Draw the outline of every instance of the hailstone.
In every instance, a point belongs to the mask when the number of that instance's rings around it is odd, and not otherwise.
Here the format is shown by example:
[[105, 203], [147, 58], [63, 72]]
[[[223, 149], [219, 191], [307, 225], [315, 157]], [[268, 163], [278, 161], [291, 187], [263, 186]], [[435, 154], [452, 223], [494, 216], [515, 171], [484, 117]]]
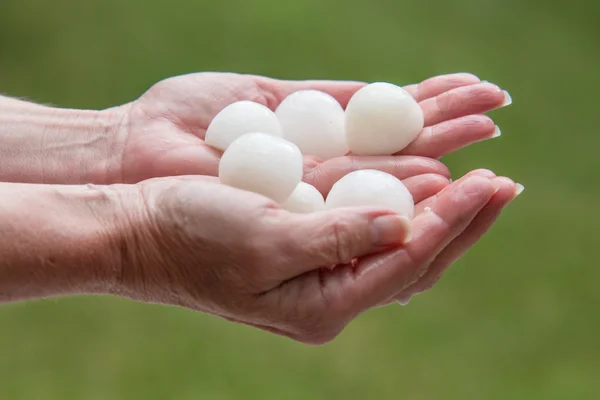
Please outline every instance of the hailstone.
[[295, 213], [310, 213], [325, 210], [325, 202], [323, 196], [316, 188], [311, 185], [301, 181], [295, 189], [289, 198], [280, 204], [282, 208]]
[[349, 151], [346, 139], [344, 126], [345, 116], [344, 111], [340, 104], [329, 94], [314, 90], [303, 90], [291, 94], [284, 99], [275, 111], [275, 113], [281, 124], [284, 138], [296, 144], [305, 155], [314, 155], [324, 160], [345, 155]]
[[346, 175], [334, 184], [329, 193], [326, 200], [326, 208], [330, 209], [344, 207], [363, 206], [384, 207], [395, 211], [399, 214], [412, 220], [414, 213], [414, 201], [412, 196], [402, 181], [392, 175], [381, 171], [365, 169], [352, 172]]
[[236, 139], [244, 134], [254, 132], [260, 132], [278, 137], [282, 137], [282, 130], [279, 121], [274, 113], [264, 105], [250, 101], [238, 101], [227, 106], [216, 115], [208, 126], [205, 137], [205, 143], [222, 151], [226, 150], [229, 145]]
[[424, 118], [423, 113], [419, 105], [409, 93], [400, 87], [389, 83], [378, 82], [367, 85], [356, 92], [349, 101], [345, 112], [346, 130], [346, 136], [350, 151], [357, 155], [391, 155], [401, 150], [414, 140], [423, 128], [424, 124]]
[[297, 186], [303, 176], [303, 160], [301, 152], [296, 145], [282, 138], [263, 133], [248, 133], [234, 140], [225, 151], [219, 163], [219, 177], [222, 183], [230, 186], [264, 195], [279, 203], [287, 199]]

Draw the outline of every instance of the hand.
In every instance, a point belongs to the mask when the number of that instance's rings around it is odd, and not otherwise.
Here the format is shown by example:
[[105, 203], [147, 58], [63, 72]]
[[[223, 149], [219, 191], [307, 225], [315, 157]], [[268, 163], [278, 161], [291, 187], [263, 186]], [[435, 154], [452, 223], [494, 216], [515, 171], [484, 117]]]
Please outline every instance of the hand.
[[[118, 148], [122, 151], [122, 160], [112, 178], [113, 182], [135, 183], [148, 178], [181, 175], [217, 175], [220, 152], [207, 146], [203, 140], [207, 128], [213, 117], [227, 105], [240, 100], [251, 100], [265, 105], [274, 110], [285, 97], [295, 91], [307, 89], [321, 90], [333, 96], [345, 107], [351, 96], [365, 84], [360, 82], [310, 81], [283, 81], [258, 76], [218, 73], [198, 73], [168, 79], [157, 84], [136, 101], [123, 107], [124, 121], [119, 130]], [[449, 174], [441, 163], [421, 157], [437, 158], [475, 142], [493, 137], [496, 127], [491, 119], [479, 114], [501, 107], [505, 101], [505, 94], [495, 85], [482, 82], [471, 74], [455, 74], [435, 77], [406, 88], [420, 103], [425, 115], [425, 128], [414, 142], [397, 156], [367, 157], [340, 157], [323, 162], [312, 157], [305, 157], [305, 180], [324, 193], [342, 176], [357, 169], [379, 169], [393, 174], [401, 179], [427, 173]]]
[[130, 187], [121, 197], [122, 208], [131, 224], [120, 248], [125, 249], [121, 271], [113, 292], [140, 301], [176, 305], [216, 315], [228, 320], [246, 324], [310, 344], [321, 344], [331, 340], [356, 316], [373, 307], [390, 302], [413, 287], [418, 278], [437, 275], [445, 264], [474, 242], [474, 238], [482, 233], [491, 215], [499, 211], [514, 194], [515, 184], [507, 178], [488, 178], [486, 172], [476, 172], [455, 182], [436, 195], [437, 189], [426, 185], [408, 186], [418, 204], [416, 216], [411, 225], [387, 210], [374, 208], [346, 208], [311, 214], [294, 214], [286, 212], [264, 197], [222, 185], [211, 177], [154, 179]]

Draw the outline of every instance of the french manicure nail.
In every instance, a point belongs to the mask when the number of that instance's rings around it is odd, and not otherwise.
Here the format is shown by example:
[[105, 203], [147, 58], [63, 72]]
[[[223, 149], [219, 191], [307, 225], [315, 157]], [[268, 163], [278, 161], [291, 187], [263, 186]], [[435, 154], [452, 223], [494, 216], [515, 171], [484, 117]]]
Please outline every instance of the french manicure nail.
[[522, 184], [518, 183], [516, 183], [515, 197], [520, 195], [524, 190], [525, 188]]
[[504, 107], [508, 106], [512, 104], [512, 98], [508, 91], [504, 90], [503, 89], [504, 97], [504, 103], [503, 101], [502, 107]]
[[492, 138], [496, 138], [501, 136], [501, 130], [496, 124], [495, 129], [495, 130], [492, 136], [490, 137]]
[[408, 305], [411, 299], [410, 295], [409, 297], [405, 297], [398, 300], [397, 301], [400, 305], [404, 306]]
[[407, 243], [412, 239], [412, 233], [410, 220], [404, 216], [392, 215], [384, 215], [376, 218], [373, 222], [373, 228], [377, 244], [385, 246], [394, 244]]

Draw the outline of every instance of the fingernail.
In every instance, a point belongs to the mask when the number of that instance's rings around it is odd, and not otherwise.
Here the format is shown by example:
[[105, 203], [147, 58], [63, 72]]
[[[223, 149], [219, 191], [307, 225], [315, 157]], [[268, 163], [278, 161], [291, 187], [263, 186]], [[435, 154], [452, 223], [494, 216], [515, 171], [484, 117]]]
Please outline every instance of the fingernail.
[[496, 138], [501, 136], [501, 130], [496, 124], [495, 129], [495, 130], [492, 136], [490, 137], [492, 138]]
[[518, 183], [516, 183], [515, 197], [519, 196], [524, 190], [525, 188], [522, 184]]
[[400, 305], [404, 306], [408, 305], [411, 299], [410, 295], [409, 297], [405, 297], [397, 300], [397, 301]]
[[504, 103], [503, 101], [502, 107], [504, 107], [508, 106], [512, 104], [512, 98], [508, 91], [504, 90], [503, 89], [504, 97]]
[[410, 242], [412, 236], [412, 232], [410, 220], [404, 216], [394, 215], [378, 216], [373, 222], [373, 227], [377, 244], [382, 245], [388, 245], [406, 243]]
[[489, 81], [485, 80], [481, 80], [482, 83], [491, 83]]

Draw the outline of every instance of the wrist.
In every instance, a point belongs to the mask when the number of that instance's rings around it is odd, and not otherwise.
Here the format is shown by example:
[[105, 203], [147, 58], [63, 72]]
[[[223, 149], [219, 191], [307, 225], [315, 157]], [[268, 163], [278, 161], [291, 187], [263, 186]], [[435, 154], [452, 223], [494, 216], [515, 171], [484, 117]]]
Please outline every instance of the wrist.
[[0, 301], [14, 301], [64, 295], [83, 294], [100, 294], [111, 293], [122, 271], [122, 254], [127, 242], [129, 225], [121, 207], [121, 199], [118, 191], [108, 186], [61, 186], [0, 183], [0, 230], [4, 233], [0, 246]]
[[90, 183], [105, 184], [119, 181], [122, 150], [120, 137], [127, 113], [126, 106], [99, 111], [88, 110], [61, 109], [0, 97], [0, 181], [11, 182], [72, 184]]

